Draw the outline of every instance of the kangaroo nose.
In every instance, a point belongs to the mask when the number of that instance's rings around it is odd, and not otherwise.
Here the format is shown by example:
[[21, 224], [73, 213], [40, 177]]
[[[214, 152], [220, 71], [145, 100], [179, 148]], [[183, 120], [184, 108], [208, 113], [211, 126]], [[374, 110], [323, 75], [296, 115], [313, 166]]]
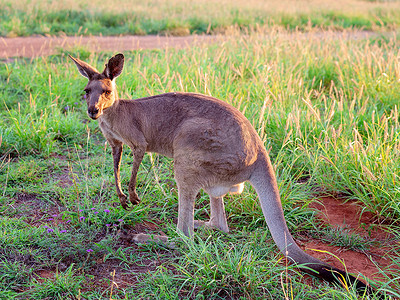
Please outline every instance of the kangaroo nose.
[[89, 117], [93, 118], [91, 119], [96, 119], [97, 117], [97, 115], [99, 111], [97, 108], [90, 108], [89, 110], [88, 108], [88, 113]]

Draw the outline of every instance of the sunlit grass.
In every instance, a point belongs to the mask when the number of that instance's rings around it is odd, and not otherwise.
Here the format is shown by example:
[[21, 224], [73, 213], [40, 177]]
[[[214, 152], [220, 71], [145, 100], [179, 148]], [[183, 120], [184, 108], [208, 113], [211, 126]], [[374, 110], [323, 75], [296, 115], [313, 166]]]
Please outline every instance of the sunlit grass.
[[[87, 80], [79, 75], [74, 64], [63, 54], [30, 61], [20, 60], [0, 65], [0, 157], [0, 213], [8, 217], [2, 219], [0, 231], [4, 236], [0, 257], [6, 258], [10, 276], [0, 275], [7, 283], [5, 295], [18, 294], [21, 289], [30, 290], [27, 294], [37, 298], [64, 295], [70, 290], [76, 295], [82, 287], [83, 297], [98, 299], [102, 293], [97, 286], [86, 291], [97, 264], [112, 263], [119, 273], [133, 279], [132, 288], [119, 288], [114, 298], [136, 298], [146, 294], [173, 299], [189, 295], [208, 298], [212, 294], [229, 297], [241, 295], [250, 299], [290, 295], [297, 299], [324, 298], [349, 299], [357, 294], [327, 286], [311, 288], [303, 283], [300, 275], [282, 262], [277, 264], [275, 251], [253, 189], [247, 187], [242, 196], [226, 196], [227, 214], [232, 233], [228, 235], [216, 232], [200, 231], [194, 244], [179, 243], [174, 224], [177, 217], [177, 189], [173, 178], [173, 163], [164, 157], [147, 155], [139, 171], [137, 191], [143, 202], [129, 213], [114, 205], [118, 201], [113, 183], [112, 158], [95, 121], [88, 122], [81, 95]], [[400, 155], [398, 96], [400, 73], [396, 39], [355, 40], [328, 31], [321, 34], [290, 32], [272, 29], [264, 31], [250, 31], [247, 36], [236, 32], [212, 45], [193, 48], [127, 52], [124, 71], [117, 81], [121, 98], [136, 98], [172, 91], [200, 92], [217, 97], [239, 108], [253, 124], [263, 139], [273, 161], [288, 225], [293, 233], [314, 228], [313, 213], [306, 208], [312, 197], [329, 194], [345, 196], [357, 200], [382, 220], [395, 224], [400, 216], [398, 183]], [[162, 232], [178, 240], [177, 252], [154, 245], [141, 247], [119, 240], [118, 230], [133, 230], [134, 226], [147, 223], [154, 227], [153, 233]], [[39, 282], [23, 257], [29, 252], [34, 267], [55, 270], [62, 266], [60, 273], [49, 280]], [[123, 157], [121, 173], [123, 189], [127, 188], [132, 157], [127, 148]], [[208, 219], [208, 198], [201, 192], [196, 203], [196, 218]], [[85, 50], [81, 55], [100, 70], [111, 53], [88, 54]], [[384, 271], [393, 285], [384, 289], [398, 289], [398, 270]], [[151, 266], [151, 271], [138, 274], [133, 271], [142, 266]], [[164, 289], [157, 296], [156, 289], [161, 283]], [[66, 286], [67, 280], [76, 276], [77, 280]], [[349, 240], [350, 247], [362, 242]], [[57, 213], [57, 220], [47, 220]]]

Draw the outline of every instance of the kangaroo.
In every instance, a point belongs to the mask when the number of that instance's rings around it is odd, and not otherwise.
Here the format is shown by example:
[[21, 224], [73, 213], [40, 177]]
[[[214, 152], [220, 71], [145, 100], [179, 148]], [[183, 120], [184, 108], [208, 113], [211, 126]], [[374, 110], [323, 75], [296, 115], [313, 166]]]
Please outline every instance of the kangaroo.
[[[346, 282], [355, 285], [359, 291], [371, 293], [373, 289], [354, 277], [307, 254], [297, 245], [289, 231], [284, 216], [274, 171], [264, 144], [251, 124], [239, 110], [220, 100], [206, 95], [190, 93], [169, 93], [133, 100], [119, 100], [115, 79], [122, 73], [124, 62], [124, 54], [116, 54], [106, 64], [102, 74], [89, 64], [71, 56], [81, 75], [89, 80], [85, 88], [87, 105], [87, 115], [94, 120], [98, 120], [100, 129], [112, 148], [116, 190], [123, 209], [129, 209], [127, 198], [121, 189], [119, 168], [124, 143], [131, 148], [134, 158], [131, 177], [128, 188], [130, 205], [138, 204], [140, 200], [135, 190], [137, 171], [145, 152], [154, 152], [174, 159], [174, 174], [178, 189], [178, 217], [177, 228], [187, 236], [192, 237], [195, 227], [202, 226], [214, 227], [224, 232], [229, 232], [223, 201], [223, 196], [229, 193], [241, 193], [245, 182], [249, 182], [257, 192], [264, 216], [274, 241], [282, 253], [303, 270], [326, 280], [342, 284]], [[194, 221], [194, 207], [196, 195], [202, 188], [210, 197], [210, 220], [206, 222]], [[146, 235], [140, 234], [140, 241], [146, 241]]]

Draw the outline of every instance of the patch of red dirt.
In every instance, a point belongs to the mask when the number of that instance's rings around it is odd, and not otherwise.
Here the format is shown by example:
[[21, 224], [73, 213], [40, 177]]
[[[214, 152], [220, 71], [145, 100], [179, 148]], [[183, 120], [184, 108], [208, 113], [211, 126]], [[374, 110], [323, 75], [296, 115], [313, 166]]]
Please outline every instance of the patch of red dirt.
[[[307, 239], [298, 243], [309, 254], [338, 268], [343, 269], [343, 262], [348, 272], [356, 275], [360, 273], [372, 280], [385, 280], [383, 274], [379, 274], [378, 267], [384, 269], [391, 266], [392, 262], [390, 256], [396, 243], [395, 238], [376, 222], [376, 218], [371, 213], [362, 211], [362, 207], [358, 204], [350, 201], [346, 202], [330, 197], [324, 197], [313, 203], [310, 206], [318, 211], [318, 216], [324, 224], [328, 224], [334, 227], [339, 227], [348, 230], [364, 237], [375, 241], [378, 246], [373, 246], [365, 253], [358, 252], [327, 244], [317, 239]], [[332, 254], [336, 255], [342, 262], [335, 258]]]
[[51, 270], [41, 270], [36, 273], [36, 274], [41, 277], [39, 278], [45, 279], [49, 279], [53, 278], [56, 272], [57, 271]]
[[325, 222], [335, 226], [345, 226], [350, 228], [360, 234], [370, 234], [373, 239], [385, 240], [389, 238], [390, 234], [386, 231], [383, 228], [377, 221], [376, 217], [370, 212], [362, 210], [361, 204], [350, 201], [345, 202], [339, 199], [328, 197], [324, 197], [312, 203], [310, 207], [319, 211], [319, 217]]

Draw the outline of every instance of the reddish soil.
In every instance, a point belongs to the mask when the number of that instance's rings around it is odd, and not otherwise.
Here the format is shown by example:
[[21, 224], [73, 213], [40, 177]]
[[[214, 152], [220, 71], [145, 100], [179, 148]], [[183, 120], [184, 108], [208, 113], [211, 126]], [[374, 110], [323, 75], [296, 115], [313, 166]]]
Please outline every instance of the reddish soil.
[[48, 221], [48, 219], [54, 219], [53, 215], [57, 215], [61, 212], [58, 207], [40, 199], [37, 194], [30, 194], [20, 193], [16, 195], [15, 202], [10, 204], [10, 208], [19, 214], [27, 217], [24, 221], [33, 226], [40, 226], [44, 222]]
[[[375, 244], [366, 252], [358, 252], [327, 244], [315, 239], [311, 239], [307, 237], [303, 240], [299, 241], [300, 246], [311, 255], [331, 264], [343, 270], [343, 262], [347, 269], [347, 271], [356, 275], [360, 273], [372, 280], [384, 280], [384, 278], [378, 271], [378, 267], [384, 269], [392, 265], [390, 257], [393, 251], [396, 241], [393, 236], [383, 229], [385, 227], [376, 224], [376, 220], [372, 214], [368, 212], [362, 212], [362, 207], [356, 203], [349, 201], [345, 203], [341, 200], [328, 197], [320, 199], [309, 206], [318, 211], [318, 216], [323, 223], [348, 230], [362, 236], [367, 240], [374, 240]], [[342, 262], [338, 261], [332, 254], [336, 255]], [[326, 251], [330, 253], [320, 252]]]

